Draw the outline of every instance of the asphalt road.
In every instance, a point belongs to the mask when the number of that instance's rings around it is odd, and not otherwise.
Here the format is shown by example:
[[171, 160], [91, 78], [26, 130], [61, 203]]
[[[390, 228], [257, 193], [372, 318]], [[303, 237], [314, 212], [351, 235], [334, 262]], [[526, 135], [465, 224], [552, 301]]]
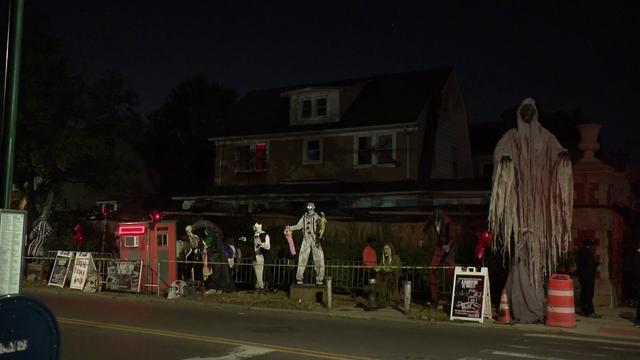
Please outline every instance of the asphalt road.
[[242, 307], [229, 305], [220, 306], [187, 302], [175, 303], [149, 302], [84, 295], [80, 293], [61, 294], [31, 290], [26, 293], [40, 299], [52, 308], [58, 318], [62, 334], [62, 359], [222, 359], [226, 360], [247, 359], [455, 359], [463, 360], [494, 359], [640, 359], [640, 343], [616, 339], [576, 337], [546, 332], [525, 332], [510, 328], [497, 328], [470, 324], [430, 323], [419, 321], [390, 321], [351, 319], [274, 311], [250, 310]]

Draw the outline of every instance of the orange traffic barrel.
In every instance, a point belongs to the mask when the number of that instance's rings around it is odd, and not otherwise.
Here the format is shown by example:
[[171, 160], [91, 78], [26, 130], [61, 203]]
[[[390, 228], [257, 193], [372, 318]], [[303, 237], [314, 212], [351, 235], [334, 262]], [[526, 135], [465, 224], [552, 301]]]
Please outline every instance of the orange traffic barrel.
[[573, 281], [569, 275], [554, 274], [549, 278], [547, 296], [547, 311], [545, 324], [548, 326], [572, 328], [576, 327]]

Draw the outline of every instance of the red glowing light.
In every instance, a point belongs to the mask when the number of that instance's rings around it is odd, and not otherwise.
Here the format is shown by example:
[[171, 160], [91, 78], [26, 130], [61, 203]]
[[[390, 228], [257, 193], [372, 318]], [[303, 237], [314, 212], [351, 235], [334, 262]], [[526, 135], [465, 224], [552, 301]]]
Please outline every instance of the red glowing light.
[[150, 218], [152, 222], [157, 223], [161, 221], [163, 217], [163, 216], [162, 212], [158, 210], [153, 210], [149, 215]]
[[142, 225], [138, 224], [139, 225], [120, 225], [118, 228], [118, 235], [141, 235], [145, 233], [146, 231], [146, 225]]

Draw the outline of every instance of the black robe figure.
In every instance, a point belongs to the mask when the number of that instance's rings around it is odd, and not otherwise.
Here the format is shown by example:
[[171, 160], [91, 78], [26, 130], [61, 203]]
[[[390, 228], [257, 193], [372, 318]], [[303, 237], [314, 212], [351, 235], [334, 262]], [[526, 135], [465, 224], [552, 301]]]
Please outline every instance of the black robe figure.
[[585, 239], [581, 247], [578, 251], [577, 258], [577, 268], [581, 291], [580, 296], [581, 309], [584, 316], [588, 317], [599, 318], [600, 316], [595, 313], [593, 302], [596, 272], [599, 265], [599, 263], [595, 255], [593, 246], [594, 244], [593, 240], [589, 239]]
[[224, 249], [224, 245], [221, 237], [211, 237], [209, 231], [205, 229], [205, 237], [209, 238], [211, 245], [207, 249], [208, 262], [213, 264], [212, 274], [207, 279], [206, 287], [209, 289], [213, 289], [231, 292], [235, 291], [235, 285], [232, 279], [226, 255]]

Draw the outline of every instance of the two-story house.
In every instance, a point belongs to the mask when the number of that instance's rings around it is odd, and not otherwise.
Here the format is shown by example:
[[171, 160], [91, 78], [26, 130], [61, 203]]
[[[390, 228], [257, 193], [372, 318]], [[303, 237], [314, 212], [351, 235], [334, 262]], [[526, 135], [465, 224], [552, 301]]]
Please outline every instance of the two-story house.
[[232, 109], [223, 127], [210, 139], [215, 146], [215, 166], [212, 191], [204, 196], [184, 196], [173, 198], [183, 201], [183, 210], [193, 207], [246, 209], [250, 213], [257, 210], [300, 211], [302, 202], [311, 201], [337, 213], [365, 213], [380, 210], [427, 210], [435, 206], [478, 205], [486, 203], [488, 190], [474, 180], [466, 113], [462, 94], [454, 70], [442, 69], [410, 72], [247, 92]]

